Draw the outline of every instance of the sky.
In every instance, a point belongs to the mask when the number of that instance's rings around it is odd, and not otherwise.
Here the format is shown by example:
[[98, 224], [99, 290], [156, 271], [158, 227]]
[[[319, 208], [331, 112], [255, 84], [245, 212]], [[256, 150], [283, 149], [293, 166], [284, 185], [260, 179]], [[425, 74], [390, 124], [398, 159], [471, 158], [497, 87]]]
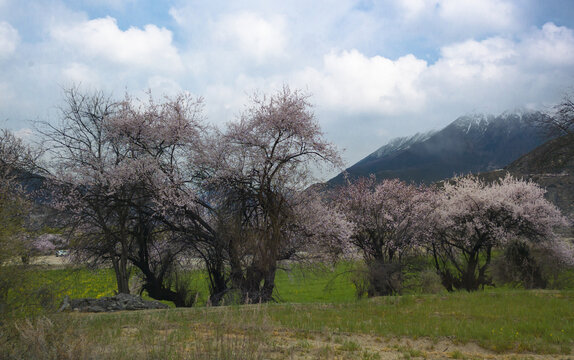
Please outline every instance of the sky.
[[339, 146], [347, 165], [351, 165], [394, 138], [442, 128], [462, 115], [472, 113], [499, 113], [520, 109], [547, 110], [574, 87], [574, 0], [370, 0], [210, 1], [188, 0], [155, 1], [133, 0], [0, 0], [0, 127], [9, 128], [24, 138], [31, 133], [34, 121], [57, 121], [63, 100], [63, 89], [78, 85], [85, 91], [101, 90], [119, 99], [126, 93], [143, 97], [148, 88], [157, 97], [185, 91], [204, 98], [206, 119], [219, 127], [234, 120], [245, 107], [252, 93], [271, 93], [285, 85], [310, 93], [315, 114], [327, 139]]

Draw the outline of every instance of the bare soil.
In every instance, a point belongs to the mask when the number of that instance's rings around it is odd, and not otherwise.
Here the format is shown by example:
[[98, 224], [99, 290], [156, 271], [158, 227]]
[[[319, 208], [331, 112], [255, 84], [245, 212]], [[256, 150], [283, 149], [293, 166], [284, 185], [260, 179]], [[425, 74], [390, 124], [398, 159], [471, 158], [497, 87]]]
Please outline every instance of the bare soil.
[[315, 359], [319, 358], [328, 359], [379, 359], [383, 360], [406, 359], [534, 359], [574, 359], [571, 355], [546, 355], [523, 353], [496, 353], [472, 343], [462, 344], [457, 344], [447, 339], [439, 341], [434, 341], [427, 339], [387, 339], [375, 336], [351, 334], [343, 334], [335, 335], [330, 338], [299, 339], [286, 333], [274, 335], [275, 344], [281, 344], [270, 352], [270, 358], [277, 359]]
[[[436, 341], [430, 339], [388, 338], [378, 336], [361, 334], [335, 333], [326, 334], [318, 332], [314, 334], [307, 332], [303, 334], [284, 329], [275, 329], [268, 333], [265, 340], [259, 343], [262, 339], [255, 340], [259, 345], [256, 353], [264, 354], [263, 359], [295, 359], [299, 360], [316, 359], [378, 359], [383, 360], [406, 359], [510, 359], [516, 360], [523, 359], [541, 360], [552, 359], [574, 359], [573, 355], [520, 353], [507, 352], [499, 353], [483, 348], [474, 343], [459, 344], [447, 339]], [[213, 338], [213, 329], [201, 324], [195, 326], [194, 333], [205, 338]], [[228, 340], [249, 342], [246, 335], [241, 332], [231, 331], [223, 336]]]
[[33, 265], [42, 265], [57, 266], [61, 266], [69, 264], [69, 257], [66, 256], [58, 257], [54, 255], [50, 255], [48, 256], [41, 256], [33, 257], [30, 262]]

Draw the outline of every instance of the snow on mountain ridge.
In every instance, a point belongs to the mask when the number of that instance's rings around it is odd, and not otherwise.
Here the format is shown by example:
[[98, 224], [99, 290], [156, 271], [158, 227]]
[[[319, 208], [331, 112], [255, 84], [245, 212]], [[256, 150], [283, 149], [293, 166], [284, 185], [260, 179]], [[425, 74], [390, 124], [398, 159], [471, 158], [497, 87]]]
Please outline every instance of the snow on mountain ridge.
[[470, 114], [462, 116], [456, 119], [451, 125], [463, 130], [467, 134], [473, 129], [477, 130], [476, 131], [484, 133], [490, 124], [496, 118], [490, 114], [476, 113], [478, 114]]
[[427, 132], [421, 133], [416, 133], [415, 135], [411, 136], [394, 138], [371, 154], [370, 158], [371, 157], [379, 158], [395, 151], [399, 151], [407, 149], [414, 144], [425, 141], [437, 132], [436, 130], [432, 130]]
[[528, 122], [528, 118], [538, 112], [526, 109], [516, 109], [512, 111], [506, 111], [497, 116], [485, 113], [470, 113], [459, 117], [445, 128], [442, 130], [432, 130], [428, 132], [418, 133], [412, 136], [400, 137], [392, 139], [387, 143], [365, 158], [362, 161], [382, 158], [393, 153], [409, 149], [415, 144], [422, 143], [426, 141], [435, 135], [448, 128], [454, 129], [456, 133], [461, 132], [467, 136], [475, 137], [481, 138], [492, 128], [509, 132], [513, 131], [512, 128], [504, 124], [517, 123], [525, 124]]
[[[405, 181], [431, 183], [458, 174], [475, 173], [502, 168], [542, 144], [547, 138], [540, 130], [538, 123], [547, 115], [539, 111], [525, 110], [527, 111], [508, 111], [496, 116], [488, 114], [475, 114], [462, 116], [439, 131], [394, 139], [347, 169], [347, 175], [354, 178], [375, 174], [378, 179], [398, 178]], [[341, 174], [331, 180], [332, 184], [341, 183], [344, 175]]]

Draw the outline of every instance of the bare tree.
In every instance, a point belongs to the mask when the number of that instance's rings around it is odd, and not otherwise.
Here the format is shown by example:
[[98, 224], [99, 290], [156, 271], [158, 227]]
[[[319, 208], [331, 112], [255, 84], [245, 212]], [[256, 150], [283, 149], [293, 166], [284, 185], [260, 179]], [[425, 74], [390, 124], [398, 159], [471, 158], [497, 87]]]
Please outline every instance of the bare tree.
[[560, 102], [554, 106], [548, 115], [541, 118], [539, 122], [542, 127], [547, 131], [549, 135], [556, 136], [560, 136], [574, 133], [574, 95], [571, 91], [565, 94]]
[[55, 206], [65, 214], [62, 218], [67, 220], [64, 225], [73, 233], [69, 235], [75, 239], [71, 244], [76, 249], [75, 254], [79, 259], [90, 261], [94, 263], [110, 261], [114, 267], [119, 293], [129, 293], [128, 251], [130, 247], [127, 231], [129, 208], [126, 204], [128, 199], [133, 196], [132, 189], [118, 186], [114, 182], [114, 173], [127, 155], [125, 151], [108, 133], [109, 120], [118, 110], [118, 103], [102, 92], [83, 93], [76, 86], [64, 91], [65, 105], [60, 108], [61, 114], [60, 122], [56, 124], [47, 122], [41, 123], [39, 131], [45, 138], [50, 151], [53, 166], [50, 178]]

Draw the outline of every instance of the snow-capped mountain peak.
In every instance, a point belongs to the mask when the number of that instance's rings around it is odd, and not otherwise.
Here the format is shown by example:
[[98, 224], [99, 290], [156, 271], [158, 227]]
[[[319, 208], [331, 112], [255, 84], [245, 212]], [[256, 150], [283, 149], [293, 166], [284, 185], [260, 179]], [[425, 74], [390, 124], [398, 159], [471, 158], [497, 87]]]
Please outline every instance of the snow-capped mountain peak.
[[416, 143], [423, 142], [428, 139], [438, 131], [433, 130], [432, 131], [421, 133], [416, 133], [415, 135], [411, 136], [394, 138], [371, 154], [370, 158], [371, 157], [379, 158], [389, 154], [396, 151], [406, 150], [411, 146]]
[[451, 125], [456, 127], [462, 130], [467, 134], [472, 131], [481, 132], [483, 133], [487, 129], [489, 125], [494, 119], [494, 115], [480, 114], [467, 114], [456, 119]]
[[[470, 114], [462, 116], [441, 130], [393, 139], [388, 143], [347, 169], [346, 173], [353, 177], [376, 175], [378, 179], [393, 178], [409, 181], [430, 183], [459, 174], [486, 171], [503, 167], [543, 143], [547, 138], [540, 130], [537, 124], [544, 115], [540, 112], [524, 110], [507, 112], [496, 116], [488, 114]], [[332, 184], [339, 182], [343, 179], [342, 175], [331, 180]]]

